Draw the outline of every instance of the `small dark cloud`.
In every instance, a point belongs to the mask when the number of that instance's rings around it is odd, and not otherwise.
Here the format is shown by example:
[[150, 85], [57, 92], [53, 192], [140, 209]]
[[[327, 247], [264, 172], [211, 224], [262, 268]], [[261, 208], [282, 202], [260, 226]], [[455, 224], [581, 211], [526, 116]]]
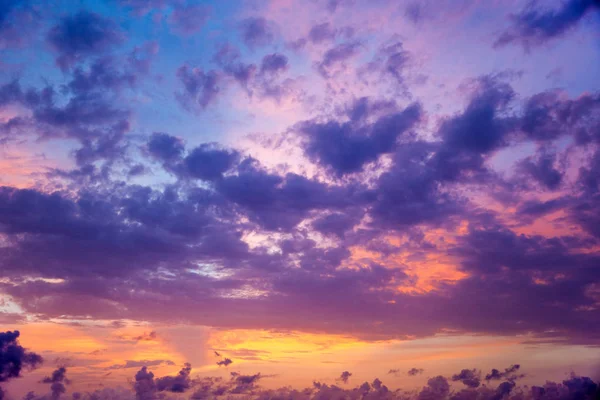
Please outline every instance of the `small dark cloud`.
[[338, 379], [344, 383], [348, 383], [349, 378], [352, 376], [352, 375], [353, 374], [348, 371], [343, 371]]
[[167, 376], [159, 378], [155, 380], [156, 387], [159, 392], [165, 391], [169, 392], [178, 393], [182, 393], [191, 387], [192, 383], [190, 376], [192, 368], [190, 363], [186, 363], [176, 376]]
[[514, 364], [507, 368], [503, 371], [496, 369], [492, 369], [490, 373], [486, 375], [485, 380], [489, 381], [492, 380], [497, 380], [506, 379], [512, 381], [524, 376], [516, 373], [520, 368], [520, 364]]
[[[407, 375], [412, 376], [414, 376], [422, 374], [424, 371], [424, 369], [420, 368], [411, 368], [411, 369], [407, 371]], [[397, 371], [399, 370], [394, 370]]]
[[23, 369], [36, 369], [43, 361], [42, 357], [35, 353], [29, 351], [21, 346], [18, 339], [20, 335], [20, 331], [7, 331], [5, 332], [0, 332], [0, 382], [5, 382], [11, 379], [20, 377]]
[[481, 379], [481, 372], [475, 369], [463, 369], [460, 373], [452, 376], [452, 381], [458, 381], [462, 382], [466, 386], [471, 388], [475, 388], [479, 387]]
[[65, 367], [60, 367], [53, 371], [51, 376], [46, 377], [40, 382], [50, 384], [51, 397], [53, 400], [60, 398], [60, 396], [66, 392], [66, 385], [70, 384], [70, 381], [66, 377], [66, 373], [67, 371]]
[[153, 341], [157, 339], [158, 337], [158, 335], [156, 331], [151, 331], [147, 333], [145, 331], [143, 334], [133, 337], [132, 339], [138, 342], [141, 341]]
[[233, 361], [229, 358], [222, 358], [224, 359], [217, 362], [215, 363], [219, 366], [223, 366], [227, 367], [229, 365], [233, 363]]
[[511, 16], [512, 26], [497, 39], [494, 46], [499, 47], [515, 42], [518, 42], [526, 49], [544, 44], [549, 41], [562, 36], [575, 27], [587, 14], [600, 9], [600, 3], [596, 0], [566, 0], [559, 3], [558, 8], [543, 9], [542, 2], [530, 2], [525, 10], [518, 14]]

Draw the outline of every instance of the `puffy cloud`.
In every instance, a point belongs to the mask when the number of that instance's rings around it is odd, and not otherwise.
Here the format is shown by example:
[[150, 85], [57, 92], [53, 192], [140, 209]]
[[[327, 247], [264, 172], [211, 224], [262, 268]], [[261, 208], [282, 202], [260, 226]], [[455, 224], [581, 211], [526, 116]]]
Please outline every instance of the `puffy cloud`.
[[473, 369], [472, 370], [468, 369], [463, 369], [460, 373], [452, 376], [452, 381], [460, 381], [465, 385], [472, 388], [477, 388], [480, 384], [480, 371]]
[[46, 377], [41, 381], [44, 383], [50, 384], [51, 398], [56, 399], [60, 398], [60, 396], [66, 392], [66, 387], [65, 385], [71, 383], [66, 377], [66, 367], [60, 367], [54, 371], [51, 376]]
[[20, 345], [18, 339], [20, 335], [20, 331], [7, 331], [5, 332], [0, 332], [0, 382], [5, 382], [11, 379], [20, 377], [23, 369], [33, 369], [38, 367], [43, 362], [42, 357], [35, 353], [28, 351]]
[[364, 98], [358, 100], [349, 112], [352, 121], [342, 123], [335, 121], [329, 121], [325, 123], [314, 121], [307, 121], [300, 124], [298, 128], [306, 138], [305, 152], [310, 159], [330, 169], [337, 175], [341, 175], [361, 171], [364, 165], [377, 160], [380, 155], [392, 152], [395, 148], [398, 138], [407, 133], [421, 118], [422, 112], [419, 104], [413, 104], [404, 109], [382, 115], [374, 123], [365, 122], [370, 113], [376, 115], [385, 107], [389, 107], [387, 103], [377, 102]]
[[224, 173], [230, 169], [239, 158], [238, 152], [223, 149], [205, 144], [197, 147], [191, 150], [184, 160], [184, 164], [187, 172], [191, 177], [208, 181], [212, 181], [222, 177]]
[[177, 393], [182, 393], [191, 387], [192, 384], [190, 376], [191, 372], [191, 364], [186, 363], [176, 376], [167, 376], [159, 378], [155, 380], [156, 387], [159, 392], [164, 391], [172, 392]]
[[166, 163], [179, 159], [182, 157], [184, 150], [184, 144], [182, 140], [178, 138], [165, 133], [155, 132], [151, 136], [147, 144], [147, 149], [150, 154], [157, 159]]
[[136, 398], [138, 400], [155, 400], [156, 386], [154, 380], [154, 374], [148, 370], [146, 366], [144, 366], [136, 373], [135, 378], [134, 387]]
[[450, 392], [450, 386], [446, 378], [442, 376], [435, 376], [437, 377], [430, 378], [427, 382], [427, 386], [424, 386], [417, 396], [417, 400], [427, 400], [442, 399], [446, 397]]
[[497, 380], [506, 379], [512, 381], [522, 376], [515, 374], [520, 368], [520, 364], [514, 364], [507, 368], [502, 372], [496, 369], [492, 369], [490, 373], [485, 376], [485, 380], [489, 381], [490, 380]]
[[344, 383], [348, 383], [349, 378], [352, 376], [352, 375], [353, 374], [348, 371], [343, 371], [340, 376], [339, 379]]

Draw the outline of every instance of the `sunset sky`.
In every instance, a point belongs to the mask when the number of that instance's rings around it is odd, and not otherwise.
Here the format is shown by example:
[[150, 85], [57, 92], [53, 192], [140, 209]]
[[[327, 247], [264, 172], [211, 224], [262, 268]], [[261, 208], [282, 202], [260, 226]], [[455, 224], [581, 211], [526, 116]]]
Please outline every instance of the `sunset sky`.
[[[9, 399], [21, 399], [27, 392], [48, 393], [50, 383], [66, 384], [66, 396], [112, 388], [132, 389], [137, 371], [151, 371], [156, 378], [174, 376], [189, 362], [196, 383], [173, 398], [190, 398], [202, 376], [228, 379], [260, 373], [260, 390], [309, 387], [316, 381], [348, 388], [379, 378], [391, 389], [419, 390], [436, 378], [475, 369], [483, 378], [495, 368], [507, 377], [517, 363], [519, 385], [561, 382], [574, 374], [600, 379], [600, 1], [594, 0], [63, 0], [0, 0], [0, 332], [19, 330], [19, 344], [43, 357], [43, 364], [1, 383]], [[472, 386], [459, 378], [450, 380], [450, 391]], [[65, 366], [69, 383], [51, 374]]]

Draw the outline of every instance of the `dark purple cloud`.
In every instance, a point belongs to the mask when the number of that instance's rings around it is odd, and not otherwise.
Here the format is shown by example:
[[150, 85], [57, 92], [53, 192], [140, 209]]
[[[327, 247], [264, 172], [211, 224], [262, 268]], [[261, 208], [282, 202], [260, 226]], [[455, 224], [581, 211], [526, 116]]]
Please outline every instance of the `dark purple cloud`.
[[7, 331], [5, 332], [0, 332], [0, 382], [5, 382], [14, 378], [20, 377], [23, 369], [33, 369], [38, 367], [43, 362], [42, 357], [35, 353], [29, 351], [20, 345], [18, 339], [20, 335], [19, 331]]
[[150, 155], [163, 162], [170, 162], [178, 160], [183, 157], [184, 149], [184, 144], [182, 140], [165, 133], [157, 132], [152, 134], [147, 144], [147, 149]]
[[146, 366], [144, 366], [137, 372], [135, 376], [134, 389], [136, 396], [136, 400], [151, 400], [155, 398], [156, 386], [154, 380], [154, 374], [148, 370]]
[[547, 9], [541, 8], [540, 3], [530, 2], [526, 9], [520, 13], [511, 16], [512, 21], [512, 26], [497, 39], [494, 46], [499, 47], [515, 42], [519, 42], [527, 49], [533, 46], [538, 46], [563, 35], [570, 30], [583, 18], [588, 14], [600, 9], [600, 3], [596, 0], [565, 0], [558, 5], [558, 7]]
[[536, 159], [529, 157], [522, 161], [519, 165], [519, 167], [524, 174], [534, 179], [544, 187], [550, 190], [554, 190], [559, 188], [563, 178], [563, 172], [557, 168], [556, 155], [551, 153], [542, 153]]
[[190, 377], [191, 371], [191, 364], [186, 363], [176, 376], [167, 376], [159, 378], [155, 380], [156, 387], [159, 392], [166, 391], [176, 393], [182, 393], [189, 389], [192, 385], [192, 381]]
[[420, 119], [422, 114], [421, 107], [417, 104], [413, 104], [402, 110], [394, 110], [381, 116], [374, 122], [367, 122], [367, 115], [372, 114], [377, 115], [383, 104], [367, 99], [359, 99], [349, 111], [350, 121], [342, 123], [335, 121], [329, 121], [324, 123], [314, 120], [301, 123], [298, 128], [305, 137], [307, 141], [304, 146], [306, 155], [312, 160], [331, 170], [337, 176], [361, 171], [364, 165], [377, 160], [380, 155], [392, 152], [395, 148], [399, 137], [406, 134]]
[[462, 382], [466, 386], [471, 388], [475, 388], [479, 387], [481, 379], [481, 372], [475, 369], [462, 369], [461, 372], [452, 376], [452, 381], [458, 381]]
[[340, 376], [339, 379], [340, 380], [344, 383], [348, 383], [349, 378], [352, 376], [352, 375], [353, 374], [348, 371], [343, 371]]
[[214, 144], [204, 144], [192, 149], [188, 155], [184, 158], [184, 163], [187, 173], [193, 178], [211, 181], [221, 178], [225, 172], [229, 170], [240, 158], [237, 152], [220, 148]]
[[490, 373], [485, 376], [485, 381], [496, 380], [500, 380], [505, 379], [511, 381], [513, 381], [523, 376], [516, 373], [520, 370], [520, 364], [514, 364], [507, 368], [502, 372], [496, 369], [492, 369]]
[[85, 11], [80, 11], [81, 12], [65, 17], [48, 32], [47, 40], [58, 55], [56, 62], [63, 70], [70, 68], [75, 63], [82, 60], [86, 57], [100, 55], [122, 42], [124, 38], [122, 33], [118, 27], [110, 20], [96, 13]]
[[219, 366], [223, 366], [227, 367], [229, 365], [233, 363], [233, 361], [232, 360], [228, 358], [224, 358], [224, 359], [217, 362], [216, 364]]
[[475, 91], [472, 98], [464, 111], [459, 115], [444, 121], [441, 125], [438, 134], [448, 149], [458, 152], [471, 152], [478, 155], [487, 153], [505, 145], [506, 136], [515, 127], [512, 118], [503, 118], [499, 114], [504, 111], [513, 99], [515, 94], [512, 88], [507, 84], [485, 76], [478, 83], [479, 87]]
[[50, 394], [52, 399], [59, 399], [61, 395], [66, 392], [66, 385], [70, 384], [70, 381], [66, 377], [66, 373], [67, 371], [65, 367], [60, 367], [54, 370], [50, 376], [46, 377], [42, 380], [42, 383], [50, 384]]
[[424, 386], [417, 396], [417, 400], [435, 400], [442, 399], [448, 396], [450, 392], [450, 386], [447, 379], [442, 376], [435, 376], [437, 377], [430, 378], [427, 382], [427, 386]]

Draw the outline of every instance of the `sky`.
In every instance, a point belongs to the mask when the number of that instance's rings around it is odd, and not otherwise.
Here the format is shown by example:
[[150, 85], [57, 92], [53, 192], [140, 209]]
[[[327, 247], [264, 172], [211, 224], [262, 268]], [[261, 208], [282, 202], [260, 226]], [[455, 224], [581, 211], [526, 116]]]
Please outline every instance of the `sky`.
[[600, 2], [596, 0], [57, 0], [0, 0], [0, 399], [390, 399], [419, 400], [590, 399], [599, 394], [600, 368]]

